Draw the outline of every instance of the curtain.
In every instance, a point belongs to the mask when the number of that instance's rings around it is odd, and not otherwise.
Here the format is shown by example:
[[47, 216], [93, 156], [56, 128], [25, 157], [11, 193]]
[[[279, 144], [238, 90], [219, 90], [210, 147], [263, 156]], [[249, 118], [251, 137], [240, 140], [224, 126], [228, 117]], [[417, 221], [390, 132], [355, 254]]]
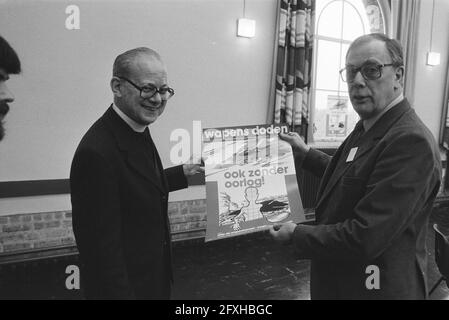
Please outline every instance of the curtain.
[[416, 74], [416, 56], [417, 50], [418, 20], [421, 0], [391, 0], [392, 28], [392, 37], [400, 41], [403, 47], [405, 65], [404, 94], [410, 102], [411, 105], [413, 105], [414, 90]]
[[275, 57], [276, 61], [274, 77], [275, 75], [274, 95], [274, 99], [270, 99], [272, 106], [270, 109], [269, 122], [280, 123], [285, 123], [306, 138], [307, 128], [309, 122], [310, 106], [310, 99], [309, 95], [311, 83], [311, 74], [313, 51], [313, 39], [314, 17], [315, 0], [279, 0], [279, 4], [277, 22], [277, 29]]

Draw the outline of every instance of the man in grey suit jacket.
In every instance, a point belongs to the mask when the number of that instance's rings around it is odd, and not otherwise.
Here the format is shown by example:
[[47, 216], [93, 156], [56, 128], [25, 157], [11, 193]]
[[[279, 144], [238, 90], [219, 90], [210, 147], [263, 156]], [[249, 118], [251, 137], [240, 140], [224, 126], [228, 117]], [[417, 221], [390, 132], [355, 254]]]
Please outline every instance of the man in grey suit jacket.
[[311, 259], [311, 299], [424, 299], [427, 295], [426, 272], [427, 268], [426, 235], [429, 215], [440, 185], [441, 169], [439, 150], [432, 135], [403, 96], [402, 87], [404, 72], [402, 48], [398, 42], [380, 34], [370, 34], [356, 39], [348, 49], [345, 68], [341, 72], [343, 80], [347, 82], [351, 103], [361, 119], [354, 130], [338, 149], [333, 158], [309, 147], [295, 133], [281, 136], [292, 145], [298, 164], [322, 178], [317, 197], [316, 225], [298, 225], [290, 223], [275, 227], [270, 231], [274, 238], [282, 242], [292, 242], [300, 257]]

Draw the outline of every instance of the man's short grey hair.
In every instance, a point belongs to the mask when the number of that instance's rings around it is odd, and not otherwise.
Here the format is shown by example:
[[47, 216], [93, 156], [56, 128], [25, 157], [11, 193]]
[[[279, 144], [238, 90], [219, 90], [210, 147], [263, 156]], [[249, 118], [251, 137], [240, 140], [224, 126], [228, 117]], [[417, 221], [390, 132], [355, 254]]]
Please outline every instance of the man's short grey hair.
[[117, 76], [128, 77], [130, 76], [130, 67], [135, 60], [140, 56], [145, 55], [153, 58], [161, 62], [163, 62], [159, 54], [155, 51], [149, 48], [145, 47], [140, 47], [133, 49], [129, 50], [117, 56], [114, 62], [113, 67], [113, 76]]
[[367, 43], [373, 40], [377, 40], [385, 43], [388, 52], [392, 60], [392, 64], [396, 67], [400, 66], [404, 66], [403, 49], [401, 43], [395, 39], [392, 39], [381, 33], [373, 33], [358, 37], [357, 39], [352, 42], [347, 52], [347, 56], [352, 48], [359, 45]]

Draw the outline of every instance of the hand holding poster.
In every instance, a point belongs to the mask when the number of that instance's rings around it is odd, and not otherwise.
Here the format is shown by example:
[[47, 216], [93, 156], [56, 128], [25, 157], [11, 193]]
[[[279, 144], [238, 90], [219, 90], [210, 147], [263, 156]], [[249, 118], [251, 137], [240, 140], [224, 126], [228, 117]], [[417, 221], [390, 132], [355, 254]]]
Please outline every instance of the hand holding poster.
[[244, 127], [216, 128], [203, 130], [203, 157], [205, 165], [207, 201], [207, 222], [206, 241], [239, 235], [266, 229], [271, 225], [290, 221], [298, 223], [306, 220], [298, 188], [292, 150], [290, 145], [279, 138], [278, 133], [288, 133], [288, 127], [277, 125], [260, 125]]

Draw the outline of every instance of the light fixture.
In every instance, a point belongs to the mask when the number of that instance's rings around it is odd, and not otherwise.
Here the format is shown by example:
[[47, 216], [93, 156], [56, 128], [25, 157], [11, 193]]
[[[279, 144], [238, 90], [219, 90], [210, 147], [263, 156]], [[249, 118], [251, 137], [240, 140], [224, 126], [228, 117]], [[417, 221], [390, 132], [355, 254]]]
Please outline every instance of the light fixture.
[[434, 66], [439, 65], [440, 63], [440, 53], [432, 51], [432, 43], [433, 31], [433, 27], [434, 23], [433, 22], [434, 18], [435, 0], [433, 0], [432, 15], [431, 24], [430, 43], [430, 50], [427, 54], [427, 65]]
[[256, 21], [251, 19], [247, 19], [245, 14], [246, 4], [246, 0], [243, 0], [243, 18], [238, 19], [237, 22], [237, 36], [251, 38], [255, 36], [255, 27]]
[[440, 53], [436, 52], [428, 52], [427, 55], [427, 65], [434, 66], [439, 65], [440, 63]]
[[239, 19], [238, 20], [238, 24], [237, 35], [241, 37], [244, 37], [251, 38], [255, 36], [255, 20], [254, 20], [243, 18]]

